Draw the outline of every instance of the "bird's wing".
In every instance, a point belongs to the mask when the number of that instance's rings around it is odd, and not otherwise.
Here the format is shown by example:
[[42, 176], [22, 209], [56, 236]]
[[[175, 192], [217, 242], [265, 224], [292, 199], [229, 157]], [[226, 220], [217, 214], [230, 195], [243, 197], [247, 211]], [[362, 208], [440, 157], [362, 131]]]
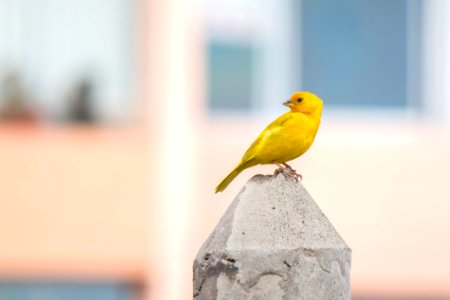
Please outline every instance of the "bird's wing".
[[249, 161], [255, 158], [256, 154], [257, 154], [259, 149], [263, 148], [266, 143], [266, 141], [270, 140], [272, 136], [279, 134], [283, 129], [284, 125], [291, 119], [290, 113], [285, 113], [279, 117], [267, 126], [260, 134], [250, 146], [244, 155], [242, 160], [245, 162]]

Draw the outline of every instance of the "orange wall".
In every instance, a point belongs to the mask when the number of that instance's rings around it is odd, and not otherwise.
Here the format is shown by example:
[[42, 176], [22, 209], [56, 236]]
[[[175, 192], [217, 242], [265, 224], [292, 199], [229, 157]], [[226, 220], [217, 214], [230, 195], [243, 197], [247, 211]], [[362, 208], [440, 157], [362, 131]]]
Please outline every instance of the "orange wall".
[[[160, 240], [150, 237], [151, 232], [159, 232], [166, 240], [176, 238], [182, 246], [169, 255], [179, 255], [175, 268], [180, 274], [181, 294], [190, 295], [192, 259], [238, 191], [249, 178], [258, 173], [271, 174], [274, 166], [255, 167], [244, 172], [222, 194], [214, 194], [213, 188], [236, 162], [254, 137], [265, 124], [251, 120], [253, 119], [205, 120], [195, 126], [189, 157], [183, 156], [189, 175], [187, 183], [192, 192], [174, 206], [165, 199], [149, 198], [149, 183], [160, 170], [148, 163], [152, 152], [147, 145], [146, 131], [132, 129], [96, 129], [73, 127], [59, 129], [0, 126], [0, 204], [0, 277], [63, 277], [142, 279], [145, 273], [150, 273], [150, 284], [162, 284], [161, 269], [147, 269], [147, 260], [156, 258], [150, 254]], [[445, 131], [434, 127], [384, 122], [384, 125], [359, 121], [324, 121], [315, 144], [306, 155], [291, 164], [304, 175], [303, 183], [349, 245], [353, 249], [352, 288], [355, 295], [431, 295], [448, 297], [450, 293], [450, 243], [447, 237], [450, 230], [448, 180], [450, 142]], [[175, 214], [184, 217], [177, 222], [163, 221], [160, 208], [167, 204], [167, 212], [183, 209]], [[177, 187], [178, 173], [169, 171], [173, 188]], [[161, 214], [160, 219], [150, 219]], [[168, 234], [180, 234], [172, 238]]]
[[45, 277], [60, 276], [65, 277], [78, 276], [140, 278], [144, 272], [148, 245], [148, 227], [146, 223], [147, 206], [147, 167], [148, 149], [144, 130], [81, 127], [54, 128], [0, 125], [0, 277], [25, 277], [32, 276]]

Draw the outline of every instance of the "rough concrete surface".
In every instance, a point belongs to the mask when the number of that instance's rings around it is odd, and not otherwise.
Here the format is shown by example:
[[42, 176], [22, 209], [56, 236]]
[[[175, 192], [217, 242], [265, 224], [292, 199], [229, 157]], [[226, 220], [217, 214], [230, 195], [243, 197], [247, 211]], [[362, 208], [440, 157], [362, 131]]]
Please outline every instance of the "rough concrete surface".
[[194, 299], [288, 299], [350, 299], [350, 277], [351, 251], [301, 184], [281, 174], [277, 176], [255, 176], [245, 185], [226, 212], [213, 232], [199, 251], [194, 263]]

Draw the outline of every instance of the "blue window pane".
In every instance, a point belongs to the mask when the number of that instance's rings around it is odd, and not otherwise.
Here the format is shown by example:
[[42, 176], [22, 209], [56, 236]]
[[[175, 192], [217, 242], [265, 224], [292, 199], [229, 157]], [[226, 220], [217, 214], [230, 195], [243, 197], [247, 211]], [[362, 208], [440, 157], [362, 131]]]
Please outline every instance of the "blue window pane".
[[302, 69], [303, 89], [319, 93], [326, 103], [336, 105], [381, 106], [397, 107], [406, 106], [407, 100], [407, 0], [381, 0], [373, 1], [351, 0], [304, 0], [302, 8], [302, 27], [303, 33], [301, 42], [302, 56]]
[[253, 64], [254, 52], [250, 44], [236, 43], [231, 43], [211, 41], [208, 46], [208, 55], [209, 103], [211, 110], [248, 110], [251, 105], [253, 81]]
[[81, 300], [135, 300], [137, 295], [140, 291], [138, 287], [129, 283], [115, 282], [56, 282], [50, 281], [40, 282], [4, 281], [0, 283], [0, 300]]

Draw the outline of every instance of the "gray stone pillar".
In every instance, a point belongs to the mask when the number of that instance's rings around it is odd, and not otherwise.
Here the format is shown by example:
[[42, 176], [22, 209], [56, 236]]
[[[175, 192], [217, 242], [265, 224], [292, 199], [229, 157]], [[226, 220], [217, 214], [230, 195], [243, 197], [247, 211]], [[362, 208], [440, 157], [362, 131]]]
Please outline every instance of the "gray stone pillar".
[[351, 299], [350, 278], [351, 250], [342, 239], [302, 185], [291, 178], [286, 178], [281, 174], [277, 176], [267, 176], [257, 175], [250, 180], [235, 199], [213, 232], [199, 251], [194, 263], [194, 299], [222, 299], [226, 300], [239, 299], [308, 299]]

